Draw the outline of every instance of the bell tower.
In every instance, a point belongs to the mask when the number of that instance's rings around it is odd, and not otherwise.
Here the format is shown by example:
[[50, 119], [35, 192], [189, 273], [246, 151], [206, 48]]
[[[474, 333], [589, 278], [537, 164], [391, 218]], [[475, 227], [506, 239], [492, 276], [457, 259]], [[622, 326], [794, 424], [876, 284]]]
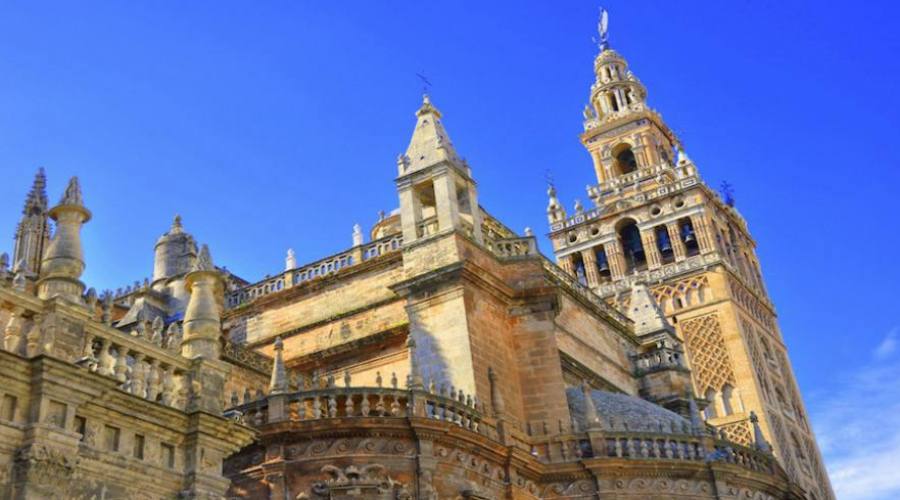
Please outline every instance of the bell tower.
[[579, 138], [591, 157], [597, 182], [587, 189], [591, 207], [576, 206], [568, 214], [551, 186], [547, 211], [554, 254], [561, 267], [605, 300], [627, 311], [633, 299], [631, 291], [645, 284], [686, 349], [694, 393], [708, 402], [704, 418], [730, 439], [748, 445], [753, 442], [752, 412], [759, 416], [759, 424], [788, 474], [815, 499], [835, 498], [792, 371], [771, 299], [767, 295], [749, 226], [730, 200], [724, 200], [706, 185], [678, 139], [659, 114], [647, 105], [647, 90], [629, 68], [628, 63], [608, 42], [605, 11], [600, 20], [600, 51], [594, 62], [595, 77], [584, 112], [584, 131]]
[[457, 153], [443, 125], [440, 111], [432, 105], [429, 96], [425, 95], [421, 106], [416, 113], [417, 122], [407, 150], [398, 157], [398, 177], [396, 181], [400, 202], [402, 232], [404, 245], [436, 234], [456, 230], [462, 230], [478, 242], [482, 242], [482, 215], [478, 204], [476, 186], [467, 163]]

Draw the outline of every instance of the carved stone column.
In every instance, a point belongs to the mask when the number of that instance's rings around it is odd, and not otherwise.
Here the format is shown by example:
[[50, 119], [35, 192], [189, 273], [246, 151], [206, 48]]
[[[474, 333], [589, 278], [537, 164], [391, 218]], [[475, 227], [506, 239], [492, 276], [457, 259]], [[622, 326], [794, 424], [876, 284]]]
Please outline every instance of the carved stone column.
[[617, 239], [603, 246], [606, 250], [607, 258], [610, 269], [611, 276], [614, 281], [625, 277], [626, 273], [627, 267], [622, 250], [621, 244]]
[[599, 285], [600, 281], [597, 266], [597, 261], [595, 252], [593, 248], [581, 251], [582, 258], [585, 266], [586, 277], [589, 286], [592, 287]]
[[687, 252], [680, 234], [678, 222], [674, 221], [668, 223], [666, 226], [669, 234], [671, 245], [672, 243], [674, 257], [676, 262], [684, 260], [686, 257]]
[[640, 233], [645, 253], [647, 259], [648, 269], [658, 269], [661, 265], [661, 258], [657, 244], [657, 240], [655, 232], [655, 228], [650, 228], [645, 230], [641, 230]]
[[696, 214], [691, 217], [691, 221], [694, 228], [695, 234], [698, 239], [698, 245], [701, 254], [705, 254], [715, 250], [714, 242], [715, 240], [710, 231], [710, 226], [706, 214]]
[[567, 255], [565, 256], [560, 256], [558, 262], [560, 267], [567, 273], [575, 277], [574, 265], [572, 255]]

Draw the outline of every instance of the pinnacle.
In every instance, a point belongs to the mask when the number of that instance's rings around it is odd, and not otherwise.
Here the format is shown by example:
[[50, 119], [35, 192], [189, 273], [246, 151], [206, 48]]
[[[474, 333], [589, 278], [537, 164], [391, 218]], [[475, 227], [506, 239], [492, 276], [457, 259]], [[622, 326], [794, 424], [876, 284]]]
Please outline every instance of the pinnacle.
[[214, 271], [215, 269], [209, 249], [208, 245], [203, 244], [192, 271]]
[[179, 234], [183, 232], [182, 220], [181, 216], [176, 214], [174, 217], [171, 228], [170, 229], [169, 234]]
[[29, 215], [30, 213], [46, 211], [48, 204], [48, 200], [46, 192], [46, 176], [44, 168], [40, 167], [35, 175], [32, 187], [27, 196], [23, 211], [24, 215]]
[[423, 98], [423, 104], [416, 113], [417, 117], [417, 123], [405, 155], [401, 156], [401, 175], [445, 162], [449, 162], [464, 169], [462, 160], [458, 156], [441, 120], [442, 115], [432, 103], [427, 93]]
[[634, 321], [635, 334], [640, 336], [666, 330], [671, 331], [672, 327], [668, 322], [646, 285], [639, 283], [633, 286], [628, 314], [630, 318]]
[[65, 191], [60, 201], [59, 205], [66, 205], [83, 206], [83, 199], [78, 177], [72, 177], [69, 182]]

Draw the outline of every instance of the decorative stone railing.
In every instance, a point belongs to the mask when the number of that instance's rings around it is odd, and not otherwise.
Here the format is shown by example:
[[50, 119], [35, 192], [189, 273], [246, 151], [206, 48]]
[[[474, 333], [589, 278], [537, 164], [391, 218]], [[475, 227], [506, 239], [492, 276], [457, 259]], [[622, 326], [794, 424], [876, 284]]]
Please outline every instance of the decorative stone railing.
[[560, 283], [566, 286], [614, 319], [618, 320], [621, 324], [628, 324], [632, 321], [610, 305], [596, 294], [589, 288], [581, 283], [575, 278], [553, 263], [544, 257], [543, 261], [544, 269], [556, 280]]
[[656, 269], [641, 271], [624, 276], [613, 282], [601, 284], [595, 289], [598, 296], [605, 298], [621, 292], [629, 292], [636, 283], [653, 283], [715, 264], [723, 262], [716, 253], [709, 253], [690, 257], [678, 262], [666, 264]]
[[[75, 363], [90, 371], [116, 380], [122, 390], [138, 397], [177, 408], [184, 408], [186, 397], [185, 375], [189, 369], [189, 361], [180, 355], [180, 331], [173, 327], [171, 338], [156, 336], [152, 339], [139, 335], [122, 332], [92, 318], [92, 311], [73, 304], [58, 307], [73, 308], [71, 313], [76, 319], [81, 315], [83, 329], [71, 329], [66, 327], [59, 311], [47, 313], [44, 309], [45, 303], [28, 294], [4, 288], [0, 292], [0, 301], [11, 313], [4, 327], [3, 349], [21, 356], [30, 357], [44, 354]], [[82, 345], [75, 356], [60, 346], [78, 342]], [[81, 338], [67, 338], [76, 332]]]
[[661, 370], [676, 368], [684, 368], [683, 357], [683, 353], [676, 348], [665, 346], [659, 346], [647, 352], [631, 355], [635, 369], [636, 375], [639, 376]]
[[119, 380], [121, 389], [141, 398], [161, 403], [176, 408], [183, 409], [186, 402], [188, 389], [185, 375], [189, 369], [189, 362], [179, 354], [141, 341], [132, 336], [110, 328], [89, 328], [85, 336], [82, 354], [76, 363], [95, 373]]
[[226, 294], [226, 307], [233, 308], [259, 298], [305, 282], [324, 277], [367, 260], [399, 250], [402, 245], [402, 235], [397, 234], [389, 236], [306, 265], [286, 271], [235, 291]]
[[491, 241], [486, 241], [486, 245], [501, 259], [511, 259], [525, 257], [533, 257], [539, 255], [537, 248], [536, 238], [532, 236], [517, 238], [508, 238], [498, 239]]
[[297, 422], [328, 419], [376, 417], [382, 418], [395, 417], [399, 418], [416, 417], [431, 419], [450, 423], [496, 440], [498, 434], [493, 424], [489, 423], [473, 398], [455, 390], [431, 392], [425, 389], [403, 389], [396, 387], [331, 387], [308, 389], [265, 396], [256, 400], [232, 406], [226, 413], [250, 425], [257, 426], [269, 423], [288, 421]]
[[577, 461], [584, 458], [611, 458], [637, 460], [717, 461], [731, 463], [758, 472], [773, 472], [775, 464], [771, 455], [728, 441], [705, 436], [694, 435], [686, 431], [678, 433], [654, 432], [628, 432], [599, 430], [584, 433], [549, 435], [531, 439], [530, 454], [541, 462], [550, 464]]
[[272, 367], [272, 359], [256, 351], [231, 342], [226, 342], [222, 351], [222, 358], [231, 362], [254, 370], [263, 374], [267, 374], [271, 373]]
[[435, 215], [434, 217], [430, 217], [421, 221], [417, 225], [417, 233], [418, 237], [423, 238], [437, 233], [439, 229], [438, 219]]

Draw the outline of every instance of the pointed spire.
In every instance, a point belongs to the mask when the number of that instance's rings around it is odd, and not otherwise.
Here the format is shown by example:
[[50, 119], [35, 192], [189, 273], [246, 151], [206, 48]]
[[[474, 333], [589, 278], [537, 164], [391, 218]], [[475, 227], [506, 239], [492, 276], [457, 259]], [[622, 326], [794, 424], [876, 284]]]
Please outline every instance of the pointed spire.
[[409, 385], [410, 389], [418, 389], [420, 390], [424, 388], [424, 383], [419, 369], [418, 358], [416, 354], [416, 343], [412, 335], [409, 334], [406, 345], [408, 349], [410, 364], [410, 383]]
[[193, 267], [192, 272], [203, 271], [215, 271], [215, 269], [208, 245], [203, 244], [199, 254]]
[[269, 387], [269, 394], [278, 394], [287, 392], [288, 388], [288, 379], [283, 358], [283, 342], [280, 336], [274, 341], [274, 358], [272, 372]]
[[417, 123], [408, 147], [405, 154], [397, 160], [401, 175], [420, 170], [444, 162], [449, 162], [464, 170], [462, 161], [457, 154], [441, 120], [442, 114], [432, 103], [427, 93], [423, 98], [423, 103], [416, 113]]
[[635, 335], [641, 336], [662, 331], [674, 332], [673, 328], [670, 324], [646, 285], [642, 283], [635, 283], [632, 288], [628, 315], [634, 322]]
[[758, 450], [765, 453], [771, 453], [771, 447], [764, 437], [764, 436], [760, 427], [758, 418], [754, 411], [750, 411], [750, 422], [752, 423], [754, 435], [754, 447]]
[[583, 380], [581, 387], [585, 405], [585, 423], [588, 428], [600, 428], [600, 422], [595, 403], [592, 397], [592, 392], [591, 387], [587, 380]]
[[72, 177], [69, 181], [68, 185], [60, 201], [59, 205], [64, 205], [83, 206], [83, 199], [78, 177]]
[[692, 434], [697, 435], [703, 434], [705, 424], [704, 423], [692, 390], [688, 389], [688, 397], [691, 428]]
[[496, 375], [492, 367], [488, 367], [488, 377], [490, 388], [491, 403], [494, 416], [499, 418], [505, 416], [505, 404], [501, 394], [498, 381], [496, 379]]
[[43, 166], [36, 172], [32, 187], [27, 196], [23, 210], [23, 215], [29, 215], [46, 212], [48, 207], [48, 199], [46, 191], [46, 176]]

